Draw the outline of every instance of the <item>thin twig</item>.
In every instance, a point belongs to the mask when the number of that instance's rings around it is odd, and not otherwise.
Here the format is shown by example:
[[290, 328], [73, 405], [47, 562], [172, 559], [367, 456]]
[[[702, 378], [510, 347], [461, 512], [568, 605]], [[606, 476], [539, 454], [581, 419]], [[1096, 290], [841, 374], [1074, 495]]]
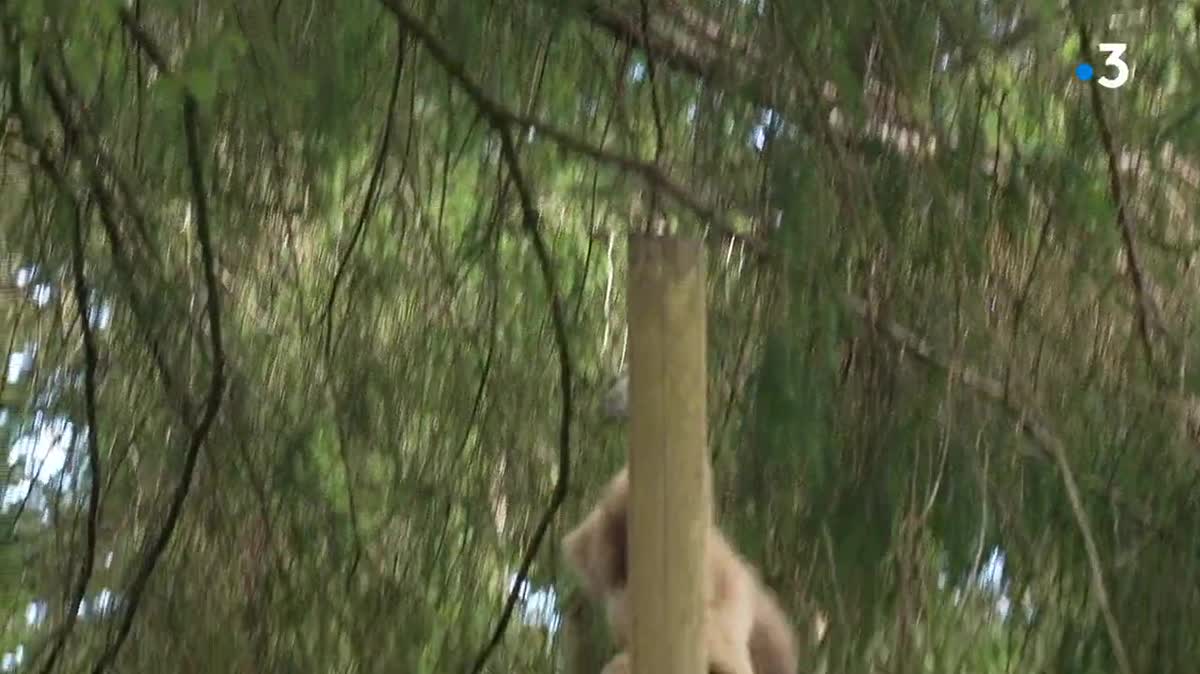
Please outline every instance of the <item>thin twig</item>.
[[472, 672], [477, 674], [481, 673], [487, 660], [498, 645], [510, 621], [522, 587], [526, 581], [537, 553], [552, 521], [567, 496], [570, 470], [570, 430], [573, 408], [571, 384], [573, 376], [564, 314], [550, 257], [539, 228], [540, 219], [531, 190], [521, 171], [511, 133], [496, 120], [491, 120], [501, 140], [501, 153], [510, 171], [510, 177], [516, 185], [522, 212], [522, 222], [537, 257], [549, 301], [552, 325], [559, 360], [561, 401], [559, 435], [559, 470], [550, 501], [535, 529], [491, 639], [477, 657]]
[[[1142, 268], [1131, 221], [1128, 214], [1120, 176], [1120, 164], [1112, 132], [1107, 122], [1099, 83], [1093, 78], [1089, 87], [1091, 108], [1095, 118], [1102, 146], [1106, 155], [1110, 195], [1116, 211], [1116, 219], [1127, 258], [1128, 271], [1135, 293], [1135, 312], [1141, 341], [1149, 372], [1161, 384], [1162, 378], [1156, 365], [1151, 330], [1152, 317], [1156, 320], [1158, 316], [1157, 306], [1150, 292], [1148, 280]], [[1082, 53], [1091, 53], [1090, 34], [1078, 8], [1078, 3], [1073, 1], [1071, 7], [1077, 21]]]
[[717, 207], [707, 203], [700, 197], [676, 181], [654, 162], [627, 156], [594, 145], [557, 126], [528, 114], [523, 114], [509, 109], [487, 93], [480, 84], [470, 77], [465, 67], [433, 33], [398, 0], [380, 0], [410, 31], [442, 67], [495, 125], [531, 129], [553, 141], [563, 148], [638, 176], [650, 186], [661, 191], [679, 203], [721, 235], [735, 240], [761, 255], [768, 253], [765, 243], [737, 230], [726, 220]]
[[[175, 379], [168, 364], [166, 352], [147, 319], [146, 303], [138, 289], [133, 272], [133, 259], [123, 241], [116, 219], [116, 196], [109, 191], [95, 165], [105, 163], [97, 146], [95, 153], [97, 162], [83, 161], [86, 175], [112, 255], [114, 266], [122, 282], [122, 287], [129, 296], [132, 313], [137, 320], [136, 324], [143, 332], [143, 337], [169, 398], [177, 405], [186, 423], [191, 424], [190, 400], [175, 388]], [[61, 91], [47, 68], [41, 67], [41, 80], [64, 136], [73, 144], [84, 144], [85, 138], [80, 129], [85, 124], [76, 120], [65, 92]], [[38, 150], [40, 164], [60, 189], [68, 190], [64, 168], [57, 168], [50, 157], [48, 141], [35, 132], [33, 123], [22, 106], [15, 106], [20, 113], [27, 142]], [[127, 211], [135, 201], [131, 196], [126, 198]], [[135, 221], [141, 216], [135, 211], [130, 211]]]
[[551, 259], [540, 229], [540, 216], [532, 190], [521, 168], [511, 130], [518, 117], [489, 98], [480, 87], [468, 78], [464, 70], [424, 25], [407, 11], [397, 0], [380, 0], [425, 48], [468, 96], [487, 119], [500, 140], [502, 158], [518, 193], [522, 215], [521, 222], [535, 252], [548, 298], [551, 322], [559, 361], [560, 381], [559, 470], [549, 503], [535, 528], [491, 638], [476, 657], [472, 670], [474, 674], [482, 672], [487, 661], [498, 646], [510, 622], [522, 588], [551, 523], [567, 495], [570, 472], [570, 447], [573, 407], [571, 386], [573, 374], [564, 314]]
[[[79, 317], [81, 321], [85, 363], [84, 380], [85, 414], [87, 424], [88, 454], [90, 477], [85, 554], [63, 624], [55, 631], [47, 659], [41, 670], [44, 674], [53, 670], [77, 621], [78, 614], [93, 573], [99, 520], [99, 506], [102, 468], [99, 456], [99, 429], [96, 411], [96, 378], [99, 358], [88, 315], [87, 285], [84, 270], [84, 255], [79, 207], [63, 174], [54, 163], [46, 147], [35, 138], [31, 119], [24, 105], [20, 82], [20, 49], [14, 36], [4, 30], [5, 45], [9, 53], [9, 85], [10, 103], [22, 123], [23, 134], [36, 149], [39, 164], [49, 175], [60, 193], [68, 200], [74, 219], [72, 262], [73, 285]], [[20, 515], [19, 511], [14, 518], [14, 531]]]
[[[666, 134], [664, 128], [662, 109], [659, 99], [656, 74], [655, 55], [646, 38], [650, 32], [650, 10], [648, 0], [641, 0], [640, 4], [643, 41], [643, 51], [646, 62], [646, 81], [649, 91], [655, 134], [654, 164], [660, 167], [665, 150]], [[646, 225], [648, 229], [658, 216], [658, 198], [656, 190], [651, 190], [649, 202], [649, 211]]]
[[[184, 459], [184, 467], [173, 492], [165, 522], [149, 543], [147, 551], [125, 596], [125, 608], [114, 639], [101, 656], [93, 669], [93, 674], [102, 674], [112, 665], [128, 636], [150, 578], [172, 538], [191, 487], [200, 452], [219, 409], [225, 386], [225, 359], [221, 334], [219, 287], [216, 275], [215, 260], [209, 223], [208, 203], [204, 186], [202, 160], [199, 140], [197, 102], [188, 89], [183, 96], [183, 122], [198, 244], [206, 290], [206, 310], [208, 322], [212, 370], [202, 415], [192, 432]], [[119, 9], [120, 20], [135, 42], [165, 74], [165, 61], [155, 44], [136, 21], [128, 9]]]
[[58, 632], [41, 672], [47, 674], [53, 670], [74, 627], [94, 570], [99, 524], [102, 472], [96, 393], [99, 356], [94, 333], [90, 322], [89, 293], [85, 273], [85, 257], [82, 218], [79, 205], [72, 194], [64, 193], [74, 217], [71, 262], [74, 294], [80, 323], [84, 357], [84, 395], [89, 473], [89, 490], [86, 527], [86, 549], [62, 628]]
[[324, 331], [323, 352], [326, 375], [326, 388], [333, 405], [339, 455], [346, 482], [346, 492], [352, 536], [353, 552], [346, 576], [347, 588], [352, 581], [364, 552], [352, 469], [348, 446], [349, 438], [345, 431], [340, 406], [331, 379], [334, 339], [333, 333], [334, 321], [333, 312], [339, 288], [372, 214], [381, 181], [393, 131], [395, 111], [403, 71], [406, 41], [402, 30], [397, 37], [396, 58], [390, 92], [376, 158], [355, 226], [350, 239], [338, 263], [323, 312]]
[[403, 71], [406, 43], [405, 36], [402, 34], [397, 37], [396, 60], [391, 90], [389, 97], [383, 130], [376, 159], [358, 219], [350, 240], [339, 261], [331, 286], [324, 310], [325, 333], [324, 352], [326, 360], [330, 359], [333, 347], [333, 310], [339, 288], [350, 259], [357, 247], [371, 214], [381, 180], [394, 124], [394, 114]]
[[866, 302], [858, 297], [847, 296], [844, 301], [851, 311], [872, 324], [891, 340], [902, 347], [904, 354], [913, 356], [920, 362], [954, 374], [965, 385], [1005, 408], [1017, 421], [1018, 427], [1033, 439], [1055, 462], [1059, 470], [1072, 513], [1083, 540], [1098, 607], [1104, 619], [1115, 657], [1121, 674], [1133, 674], [1121, 633], [1112, 609], [1100, 555], [1079, 488], [1069, 463], [1063, 443], [1047, 424], [1030, 410], [1021, 407], [1000, 381], [986, 376], [968, 366], [951, 363], [938, 356], [924, 339], [900, 325], [875, 319]]

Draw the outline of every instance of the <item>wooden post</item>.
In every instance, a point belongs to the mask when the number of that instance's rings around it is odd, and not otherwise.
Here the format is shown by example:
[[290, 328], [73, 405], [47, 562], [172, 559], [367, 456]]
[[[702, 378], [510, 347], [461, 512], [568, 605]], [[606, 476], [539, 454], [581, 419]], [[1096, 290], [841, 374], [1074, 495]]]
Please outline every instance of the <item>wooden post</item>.
[[704, 553], [711, 512], [711, 490], [708, 463], [706, 413], [706, 294], [704, 249], [700, 241], [668, 237], [631, 235], [629, 254], [630, 492], [629, 549], [633, 616], [631, 648], [634, 674], [705, 674], [707, 665], [703, 639], [703, 593]]

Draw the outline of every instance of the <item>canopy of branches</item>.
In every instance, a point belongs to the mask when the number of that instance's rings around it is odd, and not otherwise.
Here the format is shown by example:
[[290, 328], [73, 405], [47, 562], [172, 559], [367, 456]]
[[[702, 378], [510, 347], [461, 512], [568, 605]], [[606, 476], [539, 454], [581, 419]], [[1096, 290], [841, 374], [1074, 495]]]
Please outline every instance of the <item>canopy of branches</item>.
[[[1, 384], [0, 668], [42, 672], [593, 672], [601, 660], [570, 656], [562, 627], [573, 585], [555, 543], [624, 458], [623, 433], [600, 418], [602, 392], [624, 361], [626, 233], [648, 229], [704, 238], [708, 245], [711, 448], [721, 525], [781, 596], [804, 638], [802, 672], [1195, 674], [1200, 653], [1200, 369], [1190, 361], [1200, 299], [1200, 7], [1194, 3], [1039, 0], [458, 0], [311, 0], [287, 2], [0, 1], [0, 332], [8, 368]], [[1124, 43], [1130, 78], [1116, 90], [1075, 76], [1081, 61], [1110, 76], [1100, 43]]]

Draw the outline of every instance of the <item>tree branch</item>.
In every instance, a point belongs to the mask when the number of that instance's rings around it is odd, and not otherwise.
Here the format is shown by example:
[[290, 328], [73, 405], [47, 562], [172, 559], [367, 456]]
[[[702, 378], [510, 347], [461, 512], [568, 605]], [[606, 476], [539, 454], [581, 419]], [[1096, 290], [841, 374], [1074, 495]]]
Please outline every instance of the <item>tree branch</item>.
[[414, 36], [473, 101], [500, 139], [502, 158], [517, 189], [522, 216], [521, 222], [535, 253], [547, 295], [555, 343], [558, 354], [560, 382], [559, 469], [549, 504], [537, 523], [491, 638], [476, 657], [472, 671], [479, 674], [503, 637], [534, 561], [551, 523], [567, 494], [570, 474], [571, 421], [573, 414], [572, 388], [573, 370], [566, 328], [566, 321], [551, 259], [540, 229], [540, 216], [532, 190], [520, 166], [511, 129], [522, 117], [504, 108], [485, 94], [480, 86], [469, 78], [464, 70], [424, 25], [396, 0], [380, 0], [396, 17], [402, 27]]
[[[1149, 288], [1149, 283], [1141, 264], [1132, 225], [1127, 210], [1120, 177], [1120, 164], [1112, 132], [1107, 123], [1098, 82], [1094, 78], [1089, 84], [1090, 102], [1103, 149], [1106, 155], [1110, 195], [1116, 211], [1116, 220], [1128, 262], [1128, 271], [1135, 295], [1135, 312], [1141, 341], [1150, 375], [1160, 383], [1164, 383], [1156, 365], [1151, 328], [1163, 326], [1157, 324], [1158, 310]], [[1081, 51], [1086, 54], [1092, 52], [1089, 31], [1078, 10], [1077, 2], [1072, 1], [1071, 7], [1078, 24]], [[1152, 315], [1156, 321], [1156, 326], [1151, 325]]]
[[659, 166], [653, 162], [623, 155], [594, 145], [557, 126], [528, 114], [523, 114], [509, 109], [485, 92], [482, 86], [468, 75], [465, 67], [433, 33], [398, 0], [379, 0], [382, 4], [402, 22], [441, 66], [459, 85], [494, 126], [510, 127], [515, 125], [524, 129], [530, 129], [552, 140], [562, 148], [638, 176], [649, 186], [661, 191], [690, 211], [724, 237], [732, 239], [761, 254], [767, 252], [763, 242], [739, 231], [728, 222], [718, 209], [674, 180]]
[[375, 164], [369, 180], [366, 194], [351, 238], [339, 261], [331, 286], [324, 310], [325, 336], [324, 352], [327, 362], [332, 354], [333, 344], [333, 310], [340, 284], [348, 265], [350, 257], [356, 249], [372, 210], [382, 176], [393, 127], [394, 115], [403, 68], [406, 43], [405, 37], [402, 33], [397, 39], [396, 57], [391, 92], [389, 98], [385, 120]]
[[[111, 667], [128, 636], [150, 578], [173, 536], [189, 492], [200, 453], [219, 408], [225, 387], [225, 358], [222, 344], [219, 287], [216, 276], [215, 259], [209, 226], [208, 204], [204, 185], [201, 153], [198, 135], [197, 104], [193, 95], [186, 88], [183, 97], [183, 122], [197, 236], [206, 290], [206, 311], [208, 320], [212, 371], [202, 414], [191, 435], [184, 459], [183, 470], [173, 492], [165, 522], [150, 542], [142, 562], [126, 594], [124, 611], [119, 623], [116, 636], [93, 667], [93, 674], [101, 674]], [[135, 42], [164, 74], [168, 74], [160, 51], [126, 8], [120, 8], [120, 20]]]
[[84, 397], [87, 444], [86, 450], [89, 470], [89, 488], [86, 525], [86, 549], [62, 626], [56, 633], [48, 656], [40, 672], [47, 674], [53, 670], [76, 623], [94, 568], [100, 518], [100, 505], [103, 470], [100, 455], [99, 425], [97, 411], [97, 374], [99, 358], [95, 337], [90, 321], [89, 293], [85, 273], [85, 257], [80, 208], [73, 194], [65, 191], [65, 181], [61, 181], [58, 187], [72, 210], [73, 224], [72, 254], [71, 259], [73, 286], [78, 318], [80, 322], [84, 357]]
[[894, 323], [878, 320], [865, 301], [855, 296], [846, 296], [845, 303], [852, 312], [877, 329], [902, 348], [902, 354], [910, 356], [925, 364], [950, 373], [969, 388], [1000, 405], [1016, 419], [1018, 427], [1035, 441], [1057, 465], [1072, 513], [1084, 543], [1097, 603], [1106, 625], [1113, 651], [1122, 674], [1133, 673], [1120, 630], [1112, 609], [1100, 555], [1079, 488], [1067, 457], [1064, 445], [1047, 423], [1030, 410], [1023, 408], [1000, 381], [982, 374], [970, 367], [952, 363], [938, 356], [926, 341], [906, 328]]

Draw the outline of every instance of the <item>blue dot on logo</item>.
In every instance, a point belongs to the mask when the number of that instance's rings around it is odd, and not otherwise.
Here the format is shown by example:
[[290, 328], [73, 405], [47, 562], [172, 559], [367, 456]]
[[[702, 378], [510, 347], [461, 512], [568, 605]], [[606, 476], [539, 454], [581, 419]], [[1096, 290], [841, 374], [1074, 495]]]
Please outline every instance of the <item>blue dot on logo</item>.
[[1077, 76], [1080, 80], [1085, 82], [1090, 80], [1093, 77], [1094, 71], [1091, 65], [1084, 63], [1077, 66], [1075, 71]]

